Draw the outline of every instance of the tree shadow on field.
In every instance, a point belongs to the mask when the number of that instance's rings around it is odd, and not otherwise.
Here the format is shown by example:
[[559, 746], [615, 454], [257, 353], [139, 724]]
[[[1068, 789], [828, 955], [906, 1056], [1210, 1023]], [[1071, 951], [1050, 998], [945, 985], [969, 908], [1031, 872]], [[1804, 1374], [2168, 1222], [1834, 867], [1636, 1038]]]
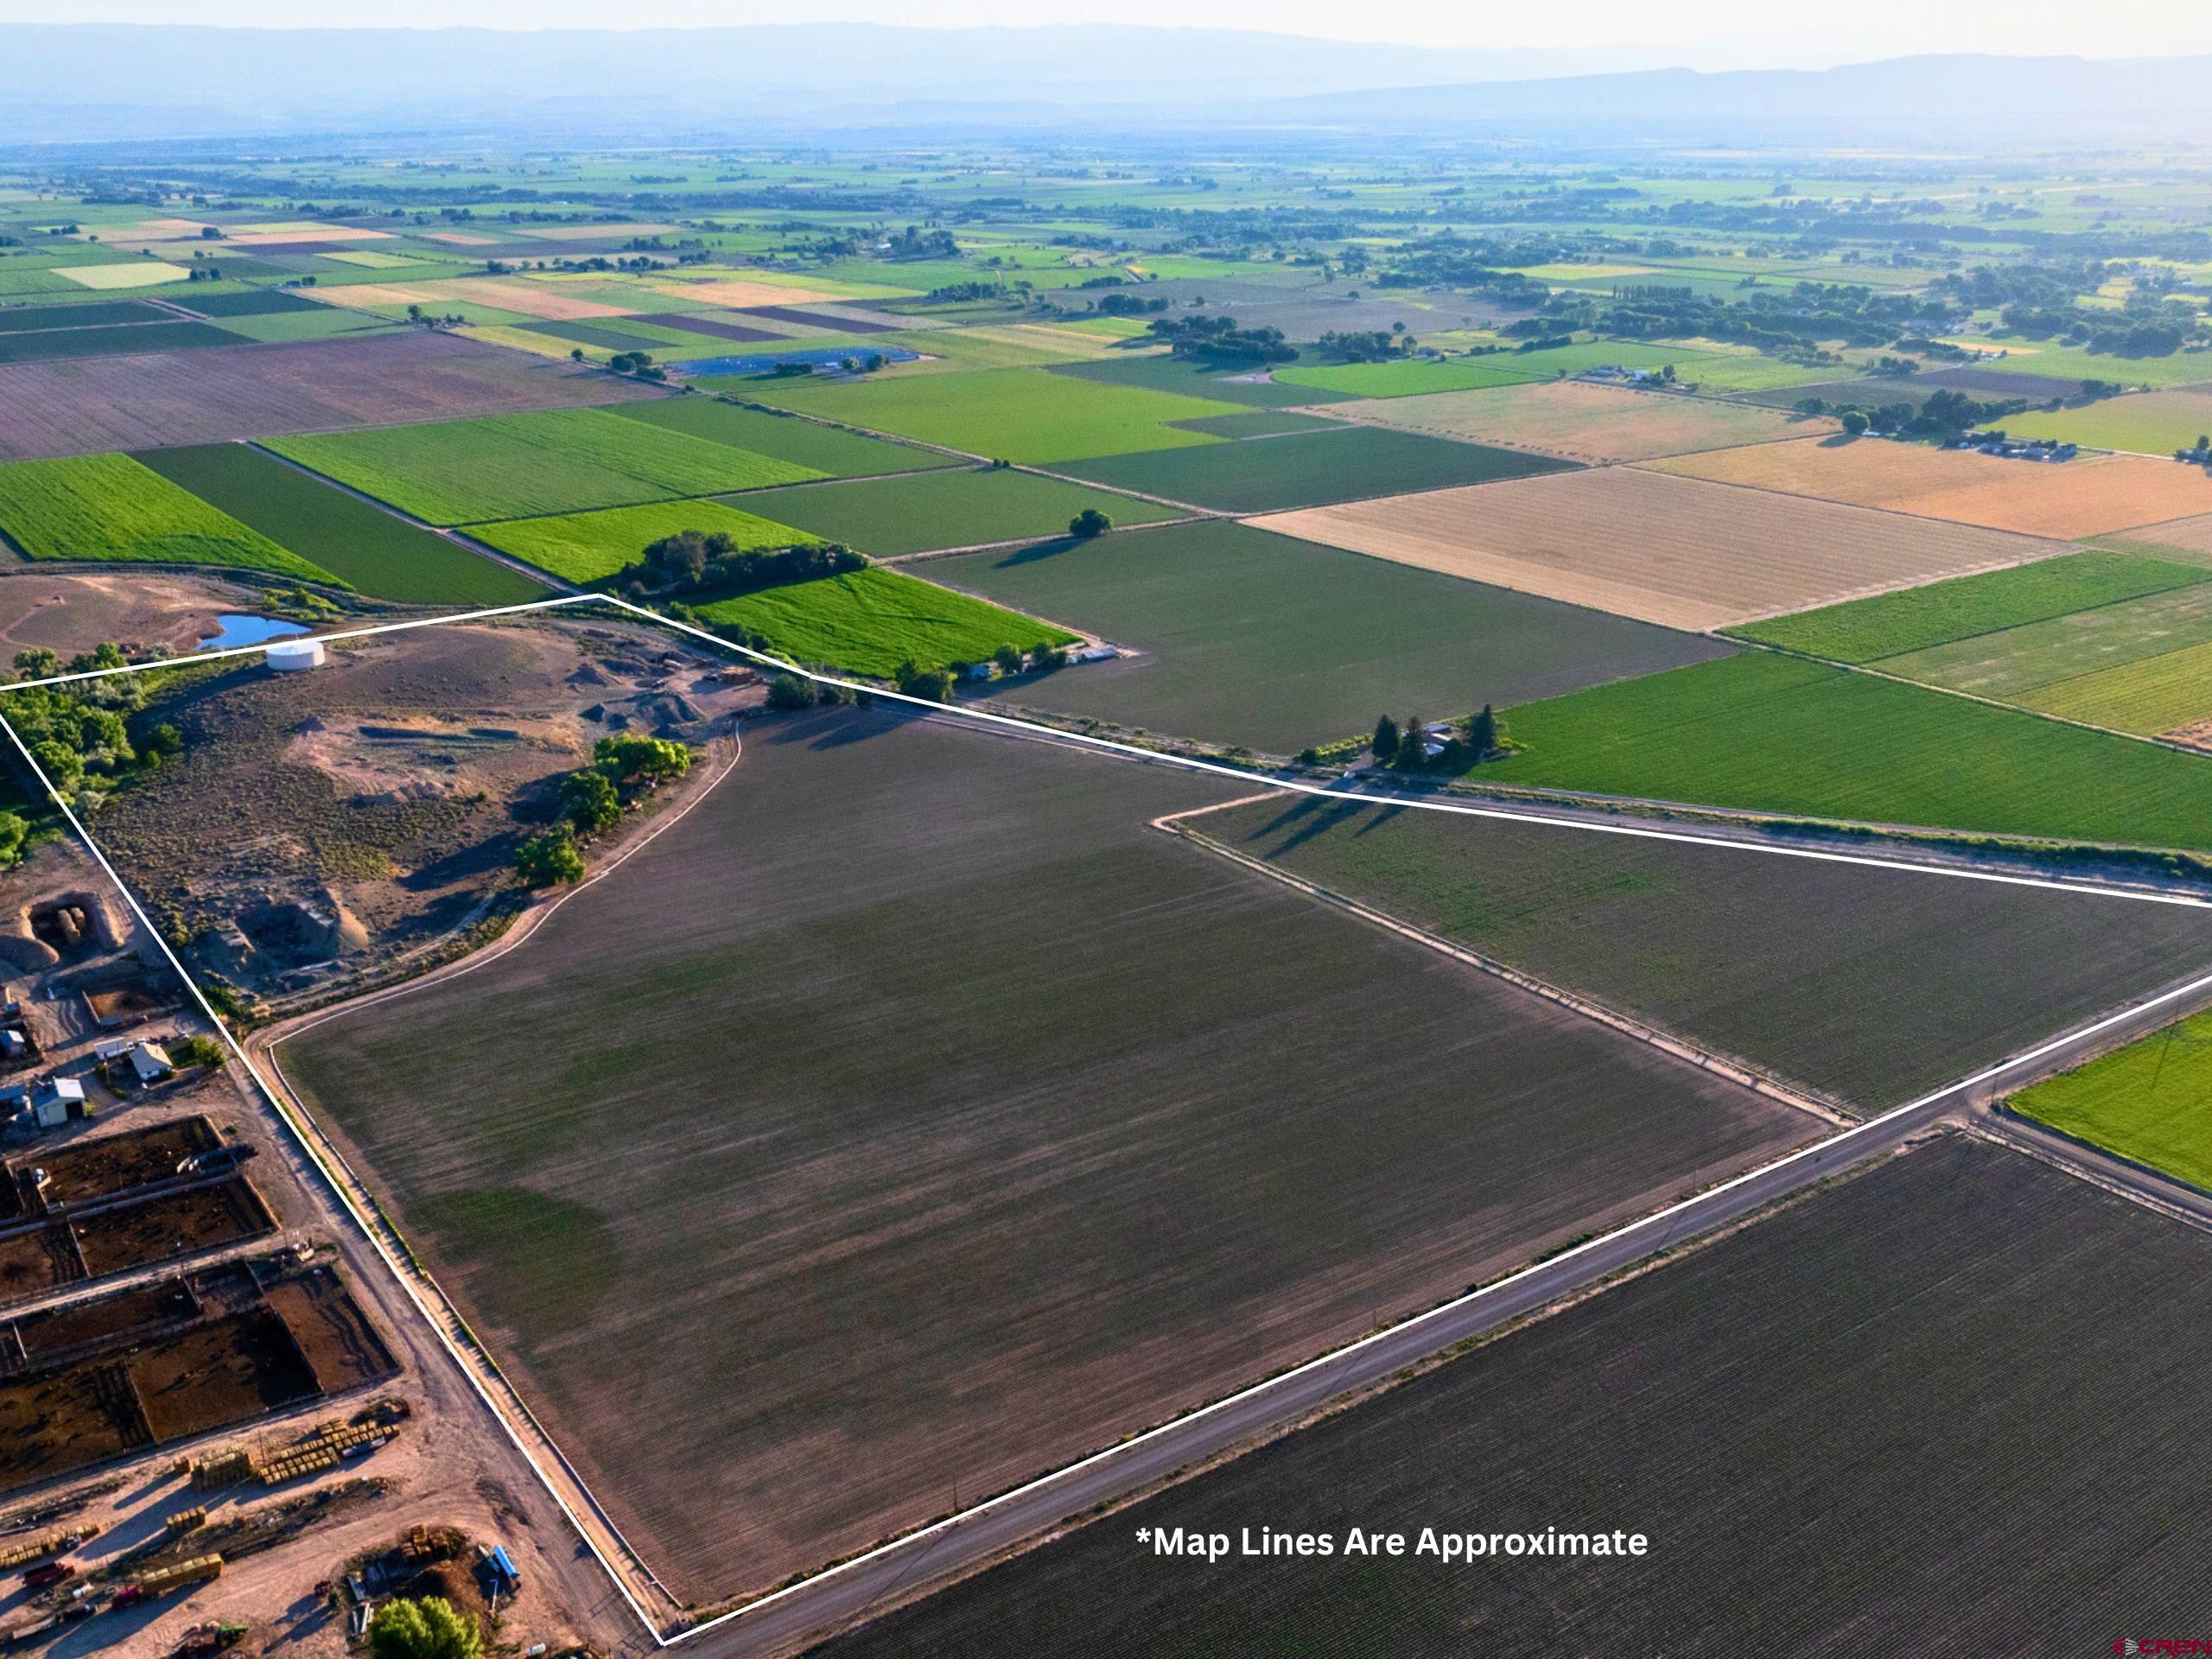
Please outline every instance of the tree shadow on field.
[[[1292, 831], [1280, 844], [1259, 856], [1270, 859], [1279, 857], [1357, 817], [1369, 812], [1374, 804], [1315, 797], [1300, 797], [1297, 801], [1244, 838], [1249, 845], [1287, 830]], [[1372, 825], [1365, 825], [1355, 833], [1363, 834]]]
[[1004, 569], [1053, 557], [1086, 544], [1087, 538], [1062, 536], [1014, 550], [995, 563], [993, 569]]
[[1844, 432], [1838, 432], [1817, 440], [1818, 447], [1831, 448], [1853, 446], [1861, 442], [1864, 435], [1856, 435]]
[[927, 717], [929, 710], [902, 703], [871, 702], [864, 706], [840, 705], [820, 708], [792, 715], [756, 737], [749, 734], [747, 739], [782, 746], [798, 744], [817, 751], [827, 751], [864, 742]]

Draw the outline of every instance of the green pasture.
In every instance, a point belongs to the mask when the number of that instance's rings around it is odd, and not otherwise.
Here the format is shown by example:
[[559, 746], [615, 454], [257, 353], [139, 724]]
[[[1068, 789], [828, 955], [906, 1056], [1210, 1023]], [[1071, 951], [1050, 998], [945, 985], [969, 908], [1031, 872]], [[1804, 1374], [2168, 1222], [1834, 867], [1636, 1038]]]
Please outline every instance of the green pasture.
[[872, 678], [889, 678], [905, 661], [938, 669], [956, 661], [986, 660], [1003, 644], [1022, 650], [1070, 642], [1077, 637], [1038, 620], [890, 569], [870, 569], [761, 591], [701, 607], [709, 622], [739, 625], [767, 639], [766, 650], [785, 659]]

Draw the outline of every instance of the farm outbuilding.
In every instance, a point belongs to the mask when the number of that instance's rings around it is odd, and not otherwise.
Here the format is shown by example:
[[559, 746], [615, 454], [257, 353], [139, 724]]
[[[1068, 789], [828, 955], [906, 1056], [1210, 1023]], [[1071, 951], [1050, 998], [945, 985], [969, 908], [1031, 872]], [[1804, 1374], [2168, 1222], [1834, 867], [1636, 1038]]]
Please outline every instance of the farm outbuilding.
[[319, 640], [289, 640], [268, 646], [264, 652], [265, 660], [271, 670], [277, 672], [299, 672], [323, 666], [327, 660], [326, 646]]

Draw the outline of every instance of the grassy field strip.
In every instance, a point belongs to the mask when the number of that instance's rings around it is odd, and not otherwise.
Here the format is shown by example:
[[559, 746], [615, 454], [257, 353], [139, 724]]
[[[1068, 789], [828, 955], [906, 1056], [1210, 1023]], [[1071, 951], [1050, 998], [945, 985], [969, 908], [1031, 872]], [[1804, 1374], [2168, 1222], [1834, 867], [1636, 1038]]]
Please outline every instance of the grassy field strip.
[[[901, 567], [920, 563], [1032, 546], [1059, 537], [1029, 536], [963, 547], [952, 547], [874, 557], [871, 562], [879, 566]], [[1114, 533], [1121, 536], [1185, 526], [1225, 516], [1200, 511], [1189, 512], [1187, 516], [1116, 525]]]
[[1191, 827], [1190, 820], [1274, 798], [1272, 791], [1153, 819], [1151, 826], [1186, 840], [1255, 874], [1283, 885], [1605, 1025], [1648, 1046], [1839, 1127], [1859, 1122], [1858, 1116], [1738, 1058], [1717, 1053], [1605, 1004], [1478, 952], [1268, 861], [1244, 854]]

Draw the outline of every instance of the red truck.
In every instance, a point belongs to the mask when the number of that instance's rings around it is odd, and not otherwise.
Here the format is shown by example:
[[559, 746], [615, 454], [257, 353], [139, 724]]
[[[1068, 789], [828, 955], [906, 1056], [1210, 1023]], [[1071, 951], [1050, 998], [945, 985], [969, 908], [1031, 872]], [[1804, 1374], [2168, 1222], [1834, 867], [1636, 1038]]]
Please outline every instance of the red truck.
[[23, 1582], [27, 1589], [38, 1590], [67, 1581], [76, 1575], [78, 1569], [73, 1564], [63, 1562], [50, 1562], [31, 1568], [23, 1575]]

